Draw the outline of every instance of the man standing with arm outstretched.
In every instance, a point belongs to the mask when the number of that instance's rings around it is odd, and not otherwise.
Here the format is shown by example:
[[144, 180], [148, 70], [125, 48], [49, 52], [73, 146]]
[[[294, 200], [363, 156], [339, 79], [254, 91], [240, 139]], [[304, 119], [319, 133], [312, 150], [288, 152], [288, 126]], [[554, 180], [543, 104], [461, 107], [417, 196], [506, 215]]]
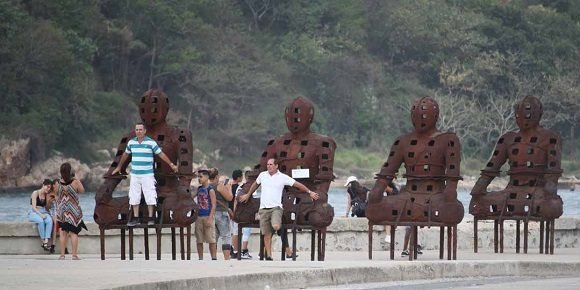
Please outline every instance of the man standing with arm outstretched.
[[272, 260], [272, 234], [281, 228], [283, 211], [282, 206], [282, 195], [285, 186], [293, 186], [304, 192], [307, 192], [313, 200], [317, 200], [319, 197], [318, 193], [312, 191], [302, 184], [285, 174], [281, 173], [278, 169], [278, 161], [271, 157], [267, 162], [267, 171], [261, 172], [258, 176], [256, 180], [251, 186], [248, 192], [240, 197], [240, 202], [246, 202], [257, 188], [262, 185], [259, 214], [260, 216], [260, 229], [264, 237], [265, 255], [267, 260]]
[[171, 167], [172, 171], [177, 172], [178, 168], [161, 150], [161, 149], [155, 141], [146, 135], [146, 130], [143, 123], [136, 123], [135, 130], [136, 137], [129, 141], [119, 163], [112, 173], [112, 176], [120, 171], [122, 166], [130, 155], [132, 155], [131, 162], [131, 175], [129, 195], [129, 203], [133, 208], [133, 219], [128, 220], [127, 226], [136, 226], [139, 222], [139, 205], [141, 201], [141, 190], [143, 192], [148, 209], [148, 225], [154, 225], [153, 213], [156, 202], [157, 194], [155, 186], [156, 183], [154, 175], [154, 155], [157, 155]]

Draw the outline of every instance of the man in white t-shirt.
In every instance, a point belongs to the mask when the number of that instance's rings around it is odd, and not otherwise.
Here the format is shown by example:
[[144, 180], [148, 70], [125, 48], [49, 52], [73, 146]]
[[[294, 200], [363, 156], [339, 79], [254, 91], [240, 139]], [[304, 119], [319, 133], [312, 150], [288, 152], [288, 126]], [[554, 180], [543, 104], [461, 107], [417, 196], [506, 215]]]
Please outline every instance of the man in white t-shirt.
[[304, 185], [285, 174], [278, 171], [278, 161], [271, 157], [267, 162], [267, 171], [261, 172], [246, 194], [240, 196], [239, 201], [245, 202], [249, 199], [255, 190], [260, 186], [262, 187], [261, 193], [259, 214], [260, 216], [260, 228], [263, 235], [264, 233], [265, 259], [272, 261], [272, 251], [271, 246], [273, 233], [281, 228], [283, 211], [282, 206], [282, 195], [285, 186], [292, 186], [297, 188], [303, 192], [307, 192], [313, 200], [319, 199], [319, 194], [310, 190]]

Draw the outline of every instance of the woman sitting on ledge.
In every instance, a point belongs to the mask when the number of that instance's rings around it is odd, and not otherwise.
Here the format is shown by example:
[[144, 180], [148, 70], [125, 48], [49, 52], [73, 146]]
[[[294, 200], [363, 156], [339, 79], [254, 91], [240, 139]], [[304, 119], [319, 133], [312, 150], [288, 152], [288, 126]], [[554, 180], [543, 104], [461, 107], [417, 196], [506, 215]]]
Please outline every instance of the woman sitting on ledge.
[[31, 207], [28, 213], [29, 220], [37, 224], [40, 237], [41, 241], [41, 247], [46, 251], [50, 251], [48, 244], [52, 232], [53, 222], [50, 213], [46, 209], [47, 197], [48, 193], [52, 190], [52, 181], [48, 179], [45, 179], [42, 184], [41, 188], [32, 192], [30, 201]]

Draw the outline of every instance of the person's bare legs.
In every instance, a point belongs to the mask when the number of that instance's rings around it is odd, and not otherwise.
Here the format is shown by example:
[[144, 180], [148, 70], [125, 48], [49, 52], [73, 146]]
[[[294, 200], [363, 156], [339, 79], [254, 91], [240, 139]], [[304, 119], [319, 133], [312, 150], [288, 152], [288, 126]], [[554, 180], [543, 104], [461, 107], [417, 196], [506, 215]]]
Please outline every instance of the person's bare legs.
[[198, 256], [199, 260], [203, 260], [203, 243], [197, 243], [197, 248]]
[[51, 249], [55, 245], [56, 241], [57, 230], [58, 224], [56, 218], [56, 216], [52, 216], [53, 222], [52, 232], [50, 242]]
[[139, 216], [139, 205], [132, 205], [133, 209], [133, 216], [134, 218], [138, 218]]
[[61, 229], [60, 230], [60, 235], [59, 239], [60, 245], [60, 256], [63, 257], [65, 256], [65, 250], [67, 242], [67, 232], [66, 232]]
[[410, 227], [406, 227], [405, 232], [404, 242], [403, 247], [403, 251], [407, 251], [408, 249], [409, 243], [410, 241], [411, 229]]
[[234, 251], [234, 253], [239, 253], [240, 251], [238, 241], [238, 235], [236, 234], [234, 235], [232, 235], [232, 247]]
[[209, 248], [210, 254], [212, 258], [213, 259], [217, 259], [217, 243], [209, 243]]
[[265, 257], [272, 257], [271, 249], [272, 239], [272, 233], [265, 233], [264, 236], [264, 241]]
[[231, 254], [229, 247], [229, 245], [227, 249], [225, 248], [222, 249], [224, 257], [224, 260], [230, 260]]
[[148, 217], [150, 218], [154, 217], [154, 209], [155, 205], [148, 205]]
[[[272, 257], [272, 241], [273, 233], [268, 233], [264, 235], [264, 244], [266, 252], [266, 257]], [[273, 232], [274, 232], [278, 231], [281, 227], [281, 225], [279, 224], [272, 224]]]
[[78, 259], [78, 243], [79, 239], [78, 235], [74, 233], [70, 233], [72, 248], [72, 255], [73, 259]]
[[385, 225], [384, 227], [385, 235], [385, 241], [386, 243], [390, 243], [391, 236], [390, 235], [390, 227], [389, 225]]

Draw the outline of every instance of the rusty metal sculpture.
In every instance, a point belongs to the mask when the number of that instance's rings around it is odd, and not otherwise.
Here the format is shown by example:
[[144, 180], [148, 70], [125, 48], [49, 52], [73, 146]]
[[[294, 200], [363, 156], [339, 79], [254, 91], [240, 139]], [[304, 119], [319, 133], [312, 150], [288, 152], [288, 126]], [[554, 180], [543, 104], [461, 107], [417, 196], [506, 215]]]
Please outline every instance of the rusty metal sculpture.
[[[448, 259], [456, 259], [457, 243], [457, 225], [463, 219], [464, 211], [462, 203], [457, 200], [457, 184], [460, 179], [460, 160], [461, 148], [459, 140], [454, 133], [443, 133], [436, 128], [439, 112], [439, 107], [436, 101], [430, 97], [422, 97], [414, 102], [411, 109], [411, 118], [415, 131], [398, 137], [392, 146], [388, 159], [377, 175], [375, 184], [370, 193], [366, 213], [369, 223], [369, 259], [372, 259], [372, 225], [391, 225], [390, 259], [394, 259], [395, 231], [395, 226], [412, 226], [409, 260], [416, 259], [417, 231], [417, 226], [440, 226], [440, 259], [443, 259], [443, 250], [444, 230], [447, 226], [448, 245]], [[385, 189], [395, 176], [399, 168], [404, 162], [407, 182], [405, 187], [396, 195], [386, 195]]]
[[[546, 254], [553, 254], [554, 248], [554, 229], [555, 219], [561, 216], [563, 211], [563, 204], [561, 199], [557, 194], [557, 182], [562, 172], [561, 165], [561, 141], [559, 135], [555, 132], [544, 128], [539, 124], [543, 113], [543, 106], [540, 100], [533, 96], [526, 96], [514, 106], [518, 132], [509, 131], [500, 137], [490, 159], [471, 192], [472, 198], [468, 211], [474, 216], [474, 251], [477, 252], [478, 246], [477, 226], [479, 220], [494, 220], [494, 251], [498, 253], [498, 225], [499, 227], [499, 242], [500, 252], [503, 252], [503, 220], [516, 220], [516, 252], [520, 252], [520, 220], [524, 223], [524, 253], [527, 253], [528, 231], [528, 221], [540, 221], [540, 253], [543, 253], [544, 231], [546, 240], [545, 247]], [[487, 192], [487, 187], [495, 177], [499, 176], [501, 167], [507, 161], [510, 167], [508, 172], [509, 182], [504, 190], [492, 192]]]
[[[308, 227], [312, 228], [312, 252], [311, 259], [314, 259], [314, 248], [315, 232], [318, 231], [318, 260], [324, 260], [324, 250], [326, 227], [331, 224], [334, 216], [334, 209], [327, 203], [330, 184], [334, 178], [333, 171], [334, 155], [336, 147], [335, 141], [330, 137], [310, 132], [310, 126], [314, 117], [314, 104], [305, 97], [300, 96], [291, 101], [287, 106], [285, 112], [286, 122], [289, 132], [268, 142], [266, 148], [261, 157], [260, 164], [256, 165], [248, 176], [247, 186], [243, 187], [242, 194], [245, 194], [260, 172], [266, 170], [267, 159], [277, 158], [279, 162], [279, 170], [284, 173], [299, 180], [303, 185], [320, 194], [319, 200], [313, 201], [306, 192], [300, 192], [294, 188], [287, 188], [284, 193], [282, 202], [284, 210], [283, 224], [294, 231], [293, 242], [295, 251], [296, 235], [296, 229]], [[256, 224], [255, 215], [258, 211], [259, 199], [251, 199], [244, 203], [238, 203], [235, 212], [235, 220], [244, 225]], [[238, 231], [241, 239], [241, 225]], [[282, 259], [284, 259], [284, 251], [282, 251]], [[306, 174], [298, 177], [297, 174]]]
[[[190, 182], [193, 177], [192, 170], [192, 160], [193, 148], [190, 130], [169, 126], [166, 122], [166, 118], [169, 108], [169, 99], [164, 93], [158, 90], [149, 90], [140, 98], [139, 109], [140, 116], [147, 130], [147, 135], [156, 141], [163, 151], [178, 167], [178, 174], [173, 173], [167, 164], [155, 159], [155, 174], [158, 197], [157, 216], [158, 221], [155, 226], [157, 233], [157, 259], [160, 260], [161, 234], [162, 228], [171, 228], [173, 245], [175, 243], [175, 228], [180, 227], [181, 253], [181, 258], [184, 259], [183, 227], [187, 228], [187, 250], [188, 260], [190, 256], [190, 249], [191, 225], [197, 218], [197, 206], [190, 196]], [[121, 181], [126, 178], [126, 168], [129, 162], [122, 165], [122, 175], [110, 175], [117, 166], [129, 140], [135, 136], [135, 132], [131, 132], [123, 137], [118, 147], [116, 155], [105, 176], [105, 180], [98, 190], [95, 197], [96, 201], [94, 216], [95, 223], [99, 224], [101, 235], [101, 259], [104, 259], [104, 234], [106, 229], [120, 229], [122, 241], [121, 248], [121, 258], [125, 259], [125, 230], [129, 230], [130, 258], [132, 260], [132, 228], [128, 229], [126, 225], [130, 210], [127, 196], [119, 197], [112, 196], [114, 190]], [[144, 226], [145, 236], [145, 258], [149, 259], [147, 226]], [[173, 259], [175, 259], [175, 244], [173, 246]]]

